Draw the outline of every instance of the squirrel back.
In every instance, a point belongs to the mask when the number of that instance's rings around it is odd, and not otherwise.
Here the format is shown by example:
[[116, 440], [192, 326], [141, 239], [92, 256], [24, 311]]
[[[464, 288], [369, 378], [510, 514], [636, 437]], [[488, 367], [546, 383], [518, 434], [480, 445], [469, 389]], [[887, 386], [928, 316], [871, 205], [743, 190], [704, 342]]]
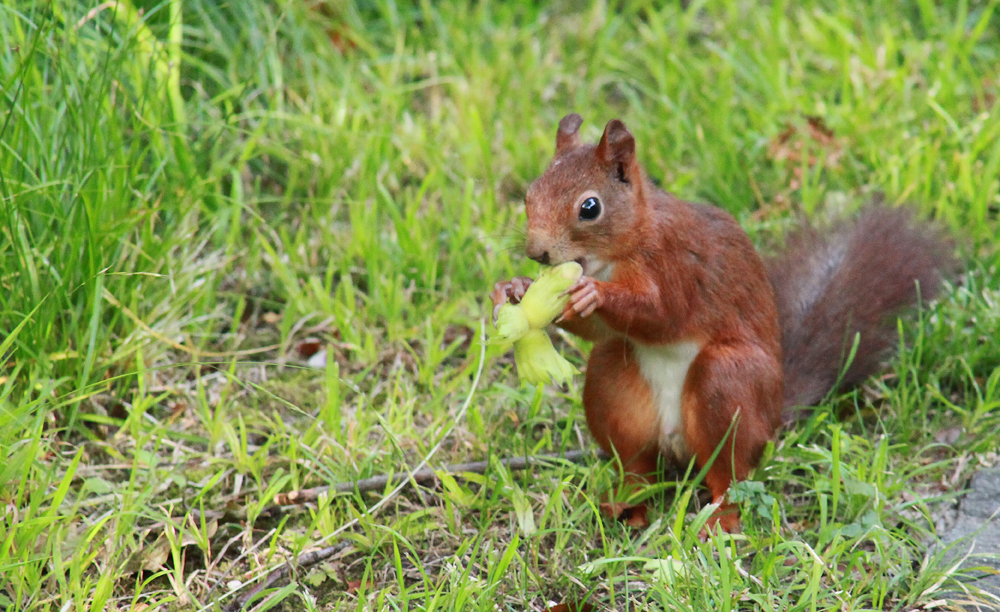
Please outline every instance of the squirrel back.
[[[952, 278], [957, 270], [950, 242], [933, 226], [917, 221], [906, 208], [867, 207], [855, 221], [845, 221], [821, 230], [805, 225], [788, 237], [784, 251], [765, 262], [776, 297], [782, 336], [785, 420], [794, 420], [798, 416], [789, 408], [817, 404], [834, 388], [854, 386], [876, 372], [897, 341], [897, 328], [892, 317], [904, 309], [936, 296], [944, 280]], [[841, 371], [852, 349], [856, 334], [860, 334], [858, 348], [846, 372]]]

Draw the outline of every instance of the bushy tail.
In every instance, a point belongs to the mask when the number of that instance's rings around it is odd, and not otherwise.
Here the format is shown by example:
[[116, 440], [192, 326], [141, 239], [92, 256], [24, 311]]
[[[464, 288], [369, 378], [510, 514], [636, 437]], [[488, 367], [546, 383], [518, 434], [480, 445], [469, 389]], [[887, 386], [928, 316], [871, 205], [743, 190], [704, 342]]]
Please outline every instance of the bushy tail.
[[788, 408], [817, 404], [835, 386], [854, 342], [855, 334], [860, 334], [860, 341], [854, 358], [839, 384], [844, 387], [858, 384], [877, 370], [898, 339], [893, 315], [921, 300], [929, 300], [937, 294], [943, 280], [951, 277], [958, 271], [951, 244], [935, 227], [915, 220], [907, 209], [872, 206], [863, 211], [858, 219], [822, 229], [807, 227], [789, 237], [784, 252], [767, 262], [768, 273], [776, 294], [783, 339], [786, 420], [795, 418]]

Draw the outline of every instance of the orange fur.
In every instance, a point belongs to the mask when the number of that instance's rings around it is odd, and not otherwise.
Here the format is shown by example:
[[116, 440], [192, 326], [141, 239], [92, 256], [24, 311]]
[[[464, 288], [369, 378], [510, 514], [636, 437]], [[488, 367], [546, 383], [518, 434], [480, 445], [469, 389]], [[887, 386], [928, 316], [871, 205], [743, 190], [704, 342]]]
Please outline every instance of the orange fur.
[[[600, 376], [587, 376], [583, 392], [583, 397], [588, 427], [598, 443], [605, 452], [612, 455], [617, 453], [626, 471], [642, 478], [653, 478], [659, 454], [657, 434], [658, 415], [654, 406], [649, 388], [639, 371], [638, 364], [631, 354], [632, 350], [628, 343], [621, 339], [615, 339], [595, 346], [588, 361], [588, 371], [602, 372]], [[616, 382], [612, 385], [603, 384], [609, 377]]]

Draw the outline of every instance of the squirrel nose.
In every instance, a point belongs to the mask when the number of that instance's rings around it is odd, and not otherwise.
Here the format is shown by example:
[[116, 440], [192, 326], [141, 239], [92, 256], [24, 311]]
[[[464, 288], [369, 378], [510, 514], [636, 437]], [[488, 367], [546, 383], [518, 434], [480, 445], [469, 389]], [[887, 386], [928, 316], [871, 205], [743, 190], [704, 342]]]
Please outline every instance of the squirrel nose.
[[534, 260], [543, 265], [548, 265], [550, 262], [550, 256], [548, 251], [545, 251], [540, 254], [536, 254], [528, 253], [528, 257]]

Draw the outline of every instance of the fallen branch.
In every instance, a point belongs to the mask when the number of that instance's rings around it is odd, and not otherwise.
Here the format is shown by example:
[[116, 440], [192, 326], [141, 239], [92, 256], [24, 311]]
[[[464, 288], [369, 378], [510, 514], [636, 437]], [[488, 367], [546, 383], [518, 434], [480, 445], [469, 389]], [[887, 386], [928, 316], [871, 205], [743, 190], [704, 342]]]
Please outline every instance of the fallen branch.
[[[296, 491], [276, 496], [276, 504], [265, 509], [262, 514], [267, 514], [270, 509], [279, 510], [281, 506], [313, 501], [332, 490], [339, 493], [385, 489], [391, 482], [408, 479], [412, 482], [423, 483], [435, 481], [439, 472], [428, 467], [411, 473], [399, 472], [356, 481]], [[281, 586], [291, 574], [308, 568], [329, 558], [349, 545], [349, 540], [322, 549], [302, 554], [294, 562], [288, 562], [270, 573], [265, 581], [232, 601], [223, 609], [227, 612], [236, 612], [245, 608], [247, 604], [265, 590]], [[510, 470], [523, 470], [534, 465], [559, 460], [579, 462], [596, 455], [592, 450], [577, 450], [561, 454], [547, 454], [530, 457], [515, 457], [502, 459], [498, 461], [483, 461], [450, 465], [440, 471], [455, 475], [466, 473], [484, 474], [489, 466], [500, 464]], [[598, 452], [595, 457], [604, 458], [605, 454]]]
[[[423, 484], [434, 482], [440, 472], [456, 476], [466, 473], [484, 474], [490, 465], [499, 464], [512, 471], [524, 470], [533, 465], [560, 459], [579, 464], [591, 456], [600, 460], [607, 459], [607, 455], [601, 451], [575, 450], [560, 454], [546, 454], [530, 457], [516, 457], [490, 461], [481, 461], [449, 465], [440, 470], [426, 468], [413, 473], [412, 482]], [[402, 471], [360, 480], [345, 482], [295, 491], [276, 495], [273, 503], [265, 507], [257, 517], [273, 518], [284, 511], [286, 507], [316, 501], [320, 496], [331, 492], [338, 493], [361, 492], [383, 490], [391, 483], [406, 479], [410, 474]], [[193, 516], [196, 522], [203, 520], [223, 520], [229, 522], [236, 522], [246, 520], [246, 507], [222, 511], [190, 509], [185, 515], [171, 517], [179, 525]], [[152, 530], [163, 529], [165, 522], [158, 522], [147, 527]]]
[[[576, 450], [560, 454], [546, 454], [530, 457], [515, 457], [502, 459], [498, 461], [482, 461], [450, 465], [440, 470], [426, 468], [410, 474], [406, 472], [397, 472], [356, 481], [340, 483], [278, 494], [275, 498], [275, 506], [284, 506], [304, 503], [317, 500], [320, 496], [331, 492], [338, 493], [361, 492], [385, 489], [392, 482], [397, 482], [411, 477], [412, 481], [421, 484], [436, 481], [439, 471], [452, 475], [459, 475], [463, 473], [472, 473], [483, 474], [492, 465], [500, 464], [510, 470], [523, 470], [534, 464], [549, 460], [562, 459], [576, 463], [594, 455], [593, 451], [583, 450]], [[599, 453], [597, 457], [603, 457], [603, 453]]]
[[281, 585], [289, 576], [294, 571], [304, 570], [331, 557], [348, 546], [352, 542], [344, 541], [325, 548], [300, 555], [294, 565], [290, 562], [271, 572], [265, 581], [248, 592], [233, 600], [224, 608], [225, 612], [237, 612], [242, 609], [253, 599], [266, 589], [273, 588]]

